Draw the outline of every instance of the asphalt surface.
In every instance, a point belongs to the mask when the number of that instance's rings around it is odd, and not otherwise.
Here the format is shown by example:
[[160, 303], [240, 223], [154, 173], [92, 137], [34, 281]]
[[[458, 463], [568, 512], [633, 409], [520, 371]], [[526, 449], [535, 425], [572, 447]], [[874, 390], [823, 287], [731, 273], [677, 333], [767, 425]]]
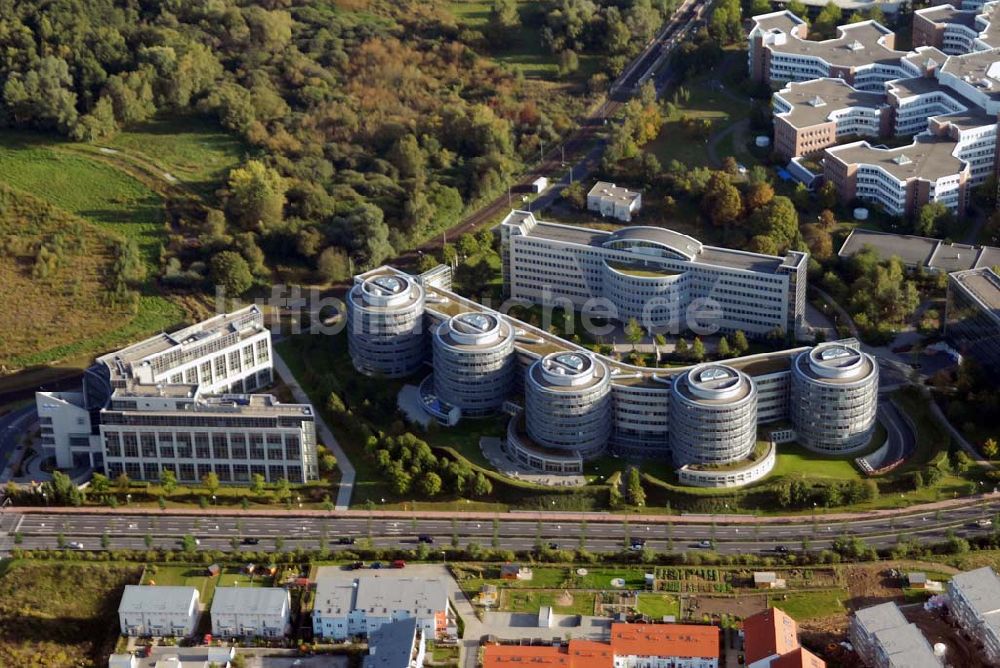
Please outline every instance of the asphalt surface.
[[[499, 546], [517, 551], [534, 549], [540, 541], [564, 549], [577, 549], [585, 535], [585, 548], [593, 552], [617, 552], [633, 539], [642, 538], [651, 549], [664, 552], [700, 549], [700, 541], [714, 541], [716, 551], [724, 553], [770, 553], [779, 545], [796, 552], [805, 537], [814, 551], [830, 547], [834, 540], [846, 534], [860, 537], [873, 547], [888, 547], [896, 543], [898, 534], [928, 542], [942, 542], [950, 532], [969, 538], [994, 531], [977, 526], [977, 520], [994, 518], [1000, 511], [1000, 497], [976, 505], [917, 512], [894, 518], [865, 516], [851, 521], [828, 521], [821, 512], [790, 523], [713, 524], [711, 516], [685, 517], [685, 524], [643, 522], [641, 515], [612, 522], [595, 520], [588, 522], [522, 518], [515, 514], [501, 514], [494, 521], [478, 519], [396, 518], [352, 516], [221, 516], [125, 514], [63, 514], [55, 512], [21, 513], [10, 507], [0, 515], [0, 554], [14, 548], [14, 533], [20, 535], [22, 549], [57, 549], [60, 534], [65, 543], [79, 542], [85, 550], [101, 550], [101, 536], [108, 535], [110, 549], [145, 549], [147, 533], [154, 547], [177, 549], [183, 536], [192, 535], [200, 541], [198, 549], [232, 551], [234, 539], [239, 551], [273, 551], [276, 537], [283, 540], [282, 550], [317, 549], [324, 543], [333, 551], [351, 549], [351, 545], [337, 542], [343, 538], [358, 540], [370, 538], [374, 547], [416, 548], [421, 533], [433, 537], [432, 551], [450, 546], [455, 533], [461, 546], [474, 542], [487, 549], [493, 545], [495, 524]], [[243, 544], [244, 539], [256, 540], [257, 544]]]

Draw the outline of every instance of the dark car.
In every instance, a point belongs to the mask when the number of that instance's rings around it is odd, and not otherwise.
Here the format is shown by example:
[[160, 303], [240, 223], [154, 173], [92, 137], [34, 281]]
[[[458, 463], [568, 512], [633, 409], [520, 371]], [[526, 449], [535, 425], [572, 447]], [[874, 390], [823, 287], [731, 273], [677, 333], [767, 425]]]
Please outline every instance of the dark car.
[[427, 534], [420, 534], [417, 538], [418, 543], [434, 544], [434, 538]]
[[360, 561], [356, 561], [349, 564], [345, 565], [345, 570], [356, 570], [364, 568], [364, 563]]
[[630, 547], [630, 551], [640, 551], [644, 549], [645, 545], [645, 540], [640, 538], [636, 538], [631, 540]]
[[242, 544], [247, 545], [258, 545], [260, 541], [258, 538], [247, 537], [242, 540]]
[[779, 545], [775, 546], [774, 551], [778, 553], [786, 554], [788, 553], [788, 549], [786, 546], [782, 545]]
[[559, 547], [558, 543], [554, 542], [549, 542], [548, 544], [548, 548], [552, 550], [557, 550], [560, 548]]
[[346, 536], [338, 538], [338, 544], [345, 545], [353, 545], [355, 542], [355, 538]]
[[381, 562], [376, 561], [371, 563], [369, 567], [372, 569], [381, 569], [383, 566]]

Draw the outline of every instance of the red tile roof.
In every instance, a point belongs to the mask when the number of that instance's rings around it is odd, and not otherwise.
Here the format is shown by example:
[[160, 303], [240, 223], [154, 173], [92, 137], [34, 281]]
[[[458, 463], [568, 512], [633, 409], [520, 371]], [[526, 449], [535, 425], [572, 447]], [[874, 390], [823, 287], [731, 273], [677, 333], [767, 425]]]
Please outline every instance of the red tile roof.
[[746, 663], [750, 664], [770, 656], [781, 656], [799, 648], [798, 631], [796, 622], [784, 612], [776, 608], [771, 608], [746, 618], [743, 623], [744, 631], [744, 643]]
[[611, 628], [611, 646], [616, 656], [657, 656], [687, 658], [718, 658], [720, 630], [717, 626], [666, 624], [636, 624], [614, 623]]
[[802, 647], [785, 654], [771, 663], [771, 668], [826, 668], [827, 663]]

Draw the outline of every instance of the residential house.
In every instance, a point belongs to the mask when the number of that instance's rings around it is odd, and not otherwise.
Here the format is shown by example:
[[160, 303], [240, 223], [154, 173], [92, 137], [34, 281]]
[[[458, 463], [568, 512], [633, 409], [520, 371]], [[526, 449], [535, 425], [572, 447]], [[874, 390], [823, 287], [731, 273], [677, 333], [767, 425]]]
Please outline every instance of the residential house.
[[194, 633], [199, 614], [199, 592], [195, 587], [173, 586], [127, 585], [118, 608], [121, 634], [129, 636], [169, 636], [186, 637]]
[[1000, 578], [989, 566], [958, 574], [948, 584], [949, 606], [950, 613], [963, 630], [983, 645], [987, 661], [994, 664], [1000, 664]]
[[248, 587], [221, 587], [216, 589], [211, 608], [212, 630], [213, 635], [221, 637], [280, 637], [285, 635], [289, 628], [291, 615], [291, 604], [289, 592], [283, 588], [269, 587], [264, 588]]
[[425, 642], [424, 635], [415, 618], [408, 618], [383, 625], [369, 636], [368, 643], [369, 653], [363, 658], [363, 668], [422, 668], [425, 656]]
[[624, 222], [630, 222], [633, 215], [638, 213], [641, 209], [642, 203], [642, 194], [611, 183], [598, 181], [587, 195], [587, 210], [599, 213], [603, 217], [609, 216]]
[[341, 640], [354, 636], [366, 636], [388, 623], [414, 617], [427, 638], [436, 638], [449, 633], [448, 596], [446, 583], [438, 579], [422, 579], [372, 575], [346, 580], [321, 574], [317, 581], [317, 589], [313, 615], [314, 634], [318, 637]]

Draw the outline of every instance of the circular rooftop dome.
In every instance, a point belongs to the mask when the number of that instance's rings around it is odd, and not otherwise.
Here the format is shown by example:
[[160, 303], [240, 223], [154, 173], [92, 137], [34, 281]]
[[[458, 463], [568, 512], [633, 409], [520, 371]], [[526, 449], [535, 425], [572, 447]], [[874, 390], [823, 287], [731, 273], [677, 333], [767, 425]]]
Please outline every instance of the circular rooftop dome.
[[407, 277], [391, 275], [380, 275], [366, 280], [362, 283], [361, 290], [364, 302], [369, 305], [376, 306], [389, 306], [404, 302], [408, 297], [411, 285], [411, 281]]
[[501, 333], [501, 322], [495, 315], [486, 313], [464, 313], [452, 317], [448, 324], [448, 335], [452, 343], [463, 345], [483, 345], [497, 340]]
[[745, 383], [744, 378], [739, 372], [732, 368], [721, 364], [709, 363], [694, 367], [687, 373], [687, 386], [693, 397], [709, 400], [722, 400], [736, 398], [745, 392]]
[[657, 248], [677, 258], [690, 260], [697, 256], [702, 250], [703, 246], [701, 242], [694, 238], [669, 229], [649, 226], [633, 226], [620, 229], [609, 236], [607, 241], [603, 245], [610, 248], [626, 249], [637, 247]]
[[862, 353], [839, 343], [831, 343], [814, 347], [809, 353], [809, 369], [817, 378], [840, 379], [848, 379], [860, 376], [868, 372], [867, 360]]
[[546, 355], [540, 362], [542, 375], [545, 381], [554, 385], [567, 386], [582, 385], [593, 379], [595, 372], [594, 360], [590, 356], [575, 352], [557, 352]]

